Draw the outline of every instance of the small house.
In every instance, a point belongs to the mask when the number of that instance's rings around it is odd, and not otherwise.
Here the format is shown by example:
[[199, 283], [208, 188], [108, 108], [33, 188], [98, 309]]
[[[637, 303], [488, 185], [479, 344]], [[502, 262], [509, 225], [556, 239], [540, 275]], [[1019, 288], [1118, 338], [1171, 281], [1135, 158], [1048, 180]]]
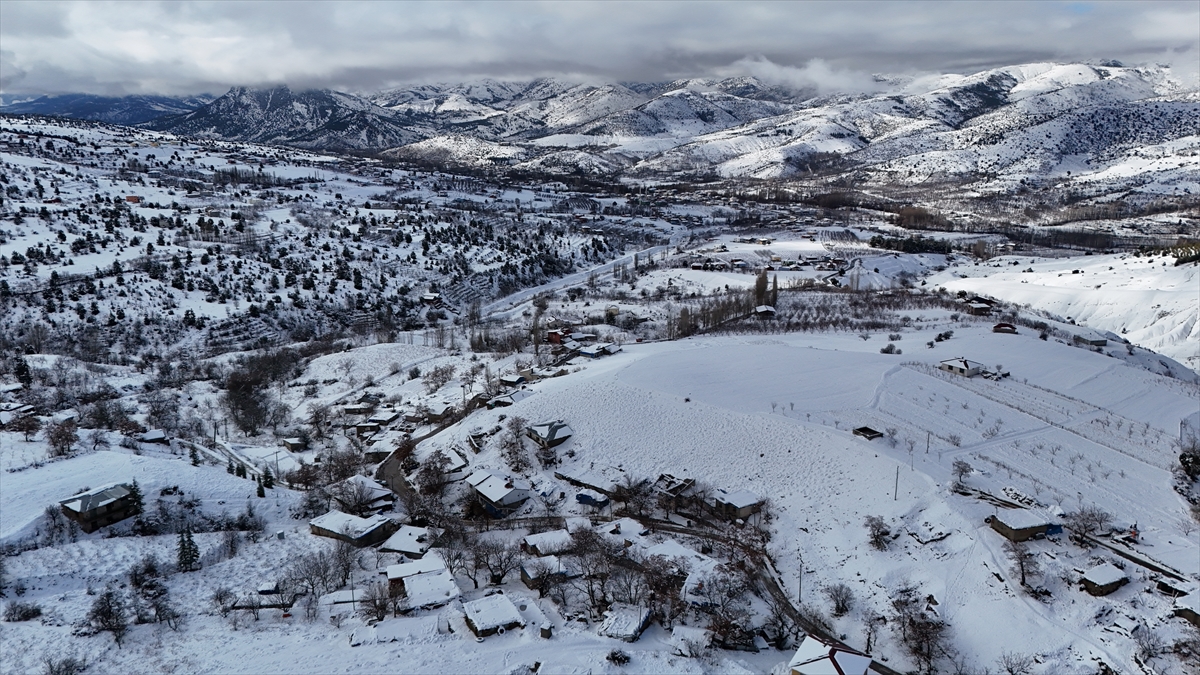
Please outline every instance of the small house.
[[393, 410], [375, 412], [367, 421], [380, 426], [386, 426], [391, 424], [400, 418], [400, 413]]
[[938, 366], [941, 370], [961, 375], [968, 378], [980, 374], [984, 367], [982, 363], [971, 361], [964, 358], [961, 357], [942, 361]]
[[788, 664], [788, 672], [792, 675], [866, 675], [872, 662], [870, 657], [847, 647], [826, 642], [810, 634], [803, 637], [796, 652]]
[[145, 443], [151, 443], [168, 445], [169, 441], [165, 432], [161, 429], [152, 429], [141, 435], [138, 440]]
[[605, 613], [605, 617], [598, 629], [597, 633], [603, 636], [628, 642], [636, 641], [649, 624], [651, 616], [650, 610], [642, 606], [634, 606], [616, 603]]
[[529, 535], [523, 538], [520, 545], [522, 550], [534, 556], [542, 556], [555, 555], [566, 551], [572, 546], [572, 538], [567, 529], [560, 529]]
[[438, 293], [432, 292], [428, 292], [421, 295], [420, 300], [423, 305], [437, 305], [441, 300], [441, 295]]
[[500, 395], [488, 400], [487, 405], [487, 409], [493, 409], [499, 407], [508, 407], [530, 396], [535, 392], [525, 389], [516, 389], [509, 393]]
[[1073, 341], [1078, 344], [1089, 346], [1102, 347], [1107, 345], [1107, 338], [1097, 333], [1090, 331], [1076, 333], [1073, 337]]
[[436, 537], [436, 530], [408, 525], [403, 525], [385, 541], [380, 545], [379, 550], [383, 552], [400, 553], [412, 560], [423, 559]]
[[979, 302], [970, 302], [966, 304], [967, 312], [972, 315], [981, 316], [986, 316], [990, 315], [992, 308], [990, 305]]
[[142, 196], [134, 195], [125, 195], [125, 202], [133, 204], [140, 204], [143, 200]]
[[309, 522], [311, 534], [348, 542], [359, 548], [379, 543], [391, 535], [395, 527], [395, 523], [386, 517], [379, 515], [363, 518], [334, 510]]
[[994, 333], [1013, 334], [1017, 334], [1018, 332], [1016, 328], [1013, 324], [1001, 322], [994, 325], [992, 331]]
[[532, 425], [527, 428], [526, 433], [533, 441], [543, 448], [555, 447], [563, 443], [573, 435], [573, 431], [563, 420], [555, 420]]
[[762, 319], [771, 319], [775, 318], [776, 314], [775, 308], [769, 305], [760, 305], [755, 307], [754, 312], [757, 318]]
[[466, 478], [467, 482], [474, 489], [486, 511], [494, 518], [501, 518], [520, 508], [533, 494], [532, 487], [527, 481], [518, 480], [480, 469]]
[[84, 532], [91, 533], [102, 527], [113, 524], [136, 514], [138, 507], [130, 487], [125, 484], [113, 484], [72, 496], [59, 502], [60, 508], [65, 516], [78, 524]]
[[485, 637], [497, 634], [504, 634], [506, 631], [525, 626], [525, 622], [517, 608], [509, 598], [502, 594], [496, 594], [462, 604], [468, 628], [478, 637]]
[[392, 565], [386, 568], [389, 595], [406, 597], [410, 609], [428, 608], [443, 605], [460, 596], [461, 592], [441, 558], [435, 554], [417, 561]]
[[370, 414], [373, 410], [374, 406], [369, 403], [355, 403], [344, 406], [343, 410], [348, 415], [363, 415]]
[[762, 499], [750, 491], [743, 489], [728, 492], [719, 488], [713, 498], [715, 509], [720, 515], [730, 520], [745, 519], [760, 510], [762, 505]]
[[1108, 595], [1129, 582], [1129, 578], [1124, 571], [1111, 564], [1106, 562], [1089, 569], [1081, 579], [1081, 585], [1088, 593], [1094, 596], [1101, 596]]
[[445, 420], [453, 413], [454, 409], [453, 404], [445, 402], [429, 404], [428, 419], [433, 422], [440, 422]]
[[286, 449], [291, 452], [299, 452], [303, 451], [307, 448], [307, 444], [303, 438], [297, 437], [292, 437], [283, 439], [283, 444]]
[[1000, 512], [986, 519], [993, 529], [1010, 541], [1019, 542], [1046, 535], [1053, 525], [1048, 518], [1033, 511], [1025, 509], [1001, 509]]
[[500, 376], [498, 379], [501, 385], [511, 388], [514, 388], [526, 382], [528, 380], [523, 375], [517, 374], [506, 374]]

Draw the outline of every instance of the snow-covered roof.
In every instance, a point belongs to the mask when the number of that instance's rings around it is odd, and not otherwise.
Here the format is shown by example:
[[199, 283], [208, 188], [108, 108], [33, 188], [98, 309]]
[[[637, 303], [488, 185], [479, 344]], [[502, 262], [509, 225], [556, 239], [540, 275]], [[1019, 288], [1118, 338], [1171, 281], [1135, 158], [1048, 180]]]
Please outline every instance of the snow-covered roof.
[[735, 508], [740, 509], [758, 504], [761, 500], [757, 495], [747, 490], [743, 489], [728, 492], [719, 489], [715, 498], [717, 502], [722, 502], [727, 503]]
[[1002, 509], [992, 517], [1011, 529], [1016, 530], [1044, 526], [1050, 524], [1051, 520], [1044, 514], [1039, 512], [1027, 509]]
[[392, 500], [395, 496], [392, 491], [366, 476], [356, 474], [344, 480], [329, 487], [329, 491], [335, 498], [341, 494], [352, 494], [348, 491], [364, 490], [369, 497], [368, 501], [373, 502], [381, 500]]
[[573, 435], [573, 430], [562, 420], [555, 420], [534, 424], [529, 427], [529, 432], [547, 443], [552, 443], [565, 440]]
[[61, 505], [77, 513], [85, 513], [112, 503], [129, 495], [131, 490], [124, 484], [111, 484], [82, 493], [60, 501]]
[[947, 359], [940, 362], [940, 365], [946, 366], [950, 366], [967, 370], [976, 369], [982, 369], [984, 364], [966, 359], [967, 358], [957, 357], [958, 358]]
[[607, 637], [626, 640], [632, 640], [638, 637], [649, 620], [650, 611], [647, 607], [619, 604], [614, 604], [606, 614], [605, 618], [598, 628], [598, 633]]
[[543, 555], [559, 553], [569, 548], [572, 541], [571, 534], [565, 529], [559, 529], [526, 536], [523, 540], [524, 544], [531, 548], [536, 547], [539, 553]]
[[335, 510], [310, 521], [310, 525], [332, 532], [346, 535], [352, 538], [356, 539], [375, 529], [388, 523], [390, 519], [381, 515], [375, 515], [368, 518], [362, 518]]
[[1099, 586], [1104, 586], [1115, 583], [1127, 578], [1126, 573], [1122, 570], [1111, 564], [1106, 562], [1091, 568], [1083, 575], [1083, 580]]
[[506, 595], [498, 594], [463, 603], [463, 610], [477, 631], [486, 631], [501, 627], [515, 624], [524, 625], [524, 621], [517, 608]]
[[591, 522], [588, 518], [582, 517], [567, 517], [565, 520], [565, 525], [568, 532], [572, 533], [582, 529], [591, 528]]
[[166, 432], [160, 429], [152, 429], [141, 435], [140, 440], [144, 442], [157, 442], [166, 440]]
[[408, 577], [404, 581], [404, 589], [407, 596], [409, 607], [414, 608], [428, 607], [448, 603], [461, 595], [461, 591], [449, 570], [442, 569], [438, 571], [423, 573]]
[[804, 675], [865, 675], [871, 663], [871, 657], [850, 650], [830, 645], [811, 635], [807, 635], [802, 640], [795, 654], [789, 662], [788, 667], [791, 671]]
[[531, 487], [527, 481], [513, 479], [483, 470], [472, 473], [466, 480], [483, 496], [494, 504], [507, 505], [521, 501], [528, 498]]
[[381, 551], [409, 554], [424, 555], [429, 548], [433, 537], [429, 529], [407, 525], [403, 525], [379, 547]]
[[441, 557], [435, 554], [431, 554], [419, 560], [387, 566], [386, 571], [388, 580], [403, 579], [420, 574], [435, 572], [446, 569], [445, 564]]

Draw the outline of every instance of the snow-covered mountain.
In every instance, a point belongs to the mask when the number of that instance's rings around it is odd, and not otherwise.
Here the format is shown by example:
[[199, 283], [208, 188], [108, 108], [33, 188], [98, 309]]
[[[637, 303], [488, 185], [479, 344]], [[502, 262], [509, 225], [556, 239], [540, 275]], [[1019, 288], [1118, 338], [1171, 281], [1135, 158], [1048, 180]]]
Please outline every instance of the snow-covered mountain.
[[184, 114], [193, 111], [214, 100], [213, 96], [207, 94], [191, 97], [177, 97], [134, 95], [122, 97], [110, 97], [82, 94], [51, 95], [1, 106], [0, 112], [12, 114], [27, 114], [84, 119], [126, 125], [135, 125], [169, 115]]
[[418, 140], [426, 135], [417, 130], [415, 117], [382, 108], [356, 96], [328, 90], [291, 91], [286, 85], [270, 89], [252, 89], [237, 87], [200, 109], [185, 114], [160, 118], [145, 126], [154, 129], [184, 135], [335, 150], [367, 150], [398, 146]]

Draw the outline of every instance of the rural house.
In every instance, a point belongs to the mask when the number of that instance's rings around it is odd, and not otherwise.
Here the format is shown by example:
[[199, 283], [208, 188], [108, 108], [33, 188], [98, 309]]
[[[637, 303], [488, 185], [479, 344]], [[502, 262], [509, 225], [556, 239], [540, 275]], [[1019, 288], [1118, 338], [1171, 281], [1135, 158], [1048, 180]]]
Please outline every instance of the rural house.
[[968, 378], [980, 374], [984, 367], [982, 363], [971, 361], [960, 357], [943, 361], [938, 365], [939, 369], [964, 376]]
[[467, 625], [477, 637], [484, 637], [496, 634], [502, 634], [514, 628], [523, 627], [525, 623], [517, 608], [509, 598], [501, 593], [462, 604]]
[[551, 448], [563, 443], [573, 435], [573, 431], [563, 420], [557, 420], [532, 425], [526, 430], [526, 434], [536, 443], [543, 448]]
[[745, 519], [761, 509], [762, 501], [756, 494], [744, 489], [728, 492], [722, 489], [718, 489], [713, 499], [714, 508], [717, 513], [730, 520]]
[[561, 553], [570, 548], [572, 543], [571, 534], [565, 529], [559, 529], [526, 536], [521, 540], [521, 549], [525, 552], [535, 556], [545, 556]]
[[1019, 542], [1051, 533], [1052, 528], [1061, 532], [1061, 527], [1055, 526], [1044, 516], [1032, 511], [1024, 509], [1003, 509], [998, 513], [986, 519], [993, 529], [1010, 541]]
[[478, 495], [486, 511], [494, 518], [501, 518], [516, 510], [533, 495], [532, 486], [526, 481], [513, 479], [484, 470], [480, 470], [473, 473], [466, 479]]
[[309, 522], [312, 534], [348, 542], [359, 548], [372, 545], [383, 541], [394, 531], [395, 523], [383, 515], [374, 515], [368, 518], [363, 518], [334, 510]]
[[1094, 596], [1101, 596], [1108, 595], [1127, 583], [1129, 579], [1125, 572], [1112, 564], [1106, 562], [1091, 568], [1084, 575], [1081, 580], [1082, 587], [1090, 594]]
[[429, 528], [417, 527], [409, 525], [403, 525], [382, 544], [379, 549], [382, 552], [400, 553], [410, 559], [419, 559], [423, 557], [430, 547], [437, 534]]
[[628, 642], [635, 642], [650, 623], [651, 613], [648, 608], [641, 606], [633, 606], [616, 603], [605, 613], [605, 617], [597, 632], [603, 636]]
[[134, 515], [138, 509], [129, 486], [124, 484], [113, 484], [76, 495], [59, 502], [61, 510], [66, 517], [77, 523], [84, 532], [90, 533], [102, 527], [113, 524]]

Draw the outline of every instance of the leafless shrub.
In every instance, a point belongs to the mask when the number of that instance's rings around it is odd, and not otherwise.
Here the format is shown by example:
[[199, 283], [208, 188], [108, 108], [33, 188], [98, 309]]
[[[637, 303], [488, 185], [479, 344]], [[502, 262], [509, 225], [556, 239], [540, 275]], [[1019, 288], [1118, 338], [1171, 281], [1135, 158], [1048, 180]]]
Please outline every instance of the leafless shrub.
[[867, 516], [865, 519], [865, 525], [868, 530], [869, 543], [876, 549], [882, 551], [888, 548], [890, 534], [890, 529], [882, 518], [878, 516]]

